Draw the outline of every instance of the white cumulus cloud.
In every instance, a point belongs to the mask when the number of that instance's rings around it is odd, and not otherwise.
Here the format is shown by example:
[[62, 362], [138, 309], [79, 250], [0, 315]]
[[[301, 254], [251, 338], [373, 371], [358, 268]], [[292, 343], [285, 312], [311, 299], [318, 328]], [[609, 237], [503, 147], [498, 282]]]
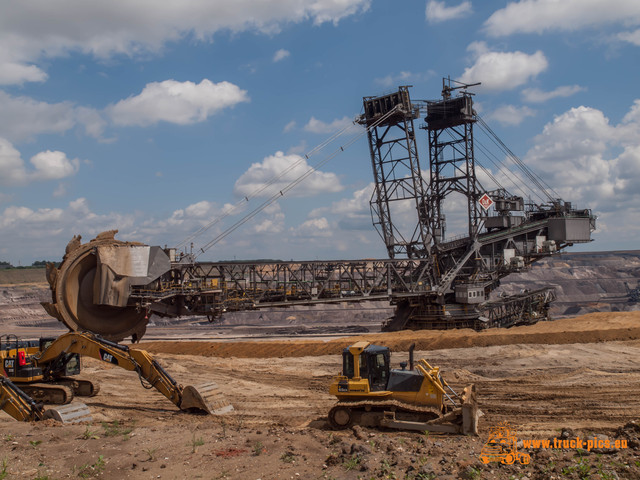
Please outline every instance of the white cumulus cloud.
[[385, 87], [389, 87], [403, 85], [421, 83], [435, 76], [435, 72], [431, 70], [424, 72], [420, 72], [402, 71], [397, 74], [391, 74], [384, 77], [376, 78], [375, 82]]
[[277, 62], [281, 61], [290, 56], [290, 52], [288, 50], [284, 49], [280, 49], [274, 54], [273, 61], [273, 62]]
[[283, 133], [287, 133], [290, 132], [296, 128], [297, 123], [295, 120], [291, 120], [293, 121], [288, 122], [283, 129]]
[[336, 132], [343, 129], [347, 127], [353, 123], [352, 119], [348, 118], [346, 116], [340, 119], [336, 119], [328, 123], [319, 120], [312, 116], [305, 126], [304, 125], [304, 130], [312, 133], [323, 134], [328, 134]]
[[429, 23], [437, 23], [462, 17], [471, 13], [472, 13], [472, 5], [470, 1], [464, 1], [458, 5], [449, 7], [443, 2], [432, 0], [428, 0], [426, 8], [426, 18]]
[[225, 81], [217, 83], [204, 79], [198, 84], [189, 81], [183, 82], [169, 80], [147, 84], [139, 95], [132, 96], [108, 107], [107, 110], [114, 124], [124, 126], [148, 126], [163, 121], [176, 124], [184, 125], [202, 121], [221, 110], [249, 100], [247, 92], [235, 85]]
[[23, 185], [33, 181], [59, 180], [76, 174], [79, 169], [80, 161], [77, 159], [69, 159], [64, 152], [46, 150], [35, 155], [29, 160], [33, 167], [32, 169], [28, 169], [23, 160], [19, 151], [6, 139], [0, 137], [0, 171], [2, 174], [0, 177], [0, 185]]
[[43, 81], [48, 77], [43, 68], [46, 59], [77, 51], [103, 59], [119, 55], [135, 56], [141, 54], [160, 53], [165, 43], [178, 40], [190, 35], [198, 41], [209, 41], [219, 31], [239, 32], [248, 31], [271, 33], [279, 31], [284, 24], [310, 21], [317, 25], [327, 22], [337, 23], [344, 18], [368, 10], [371, 0], [274, 0], [267, 2], [260, 0], [211, 1], [189, 0], [178, 2], [158, 2], [154, 0], [113, 0], [106, 2], [95, 2], [80, 0], [69, 0], [53, 3], [47, 0], [33, 0], [26, 2], [0, 2], [0, 84], [20, 84], [26, 82]]
[[489, 35], [496, 36], [504, 36], [519, 33], [536, 33], [540, 34], [546, 31], [572, 31], [589, 27], [596, 27], [613, 24], [640, 24], [640, 3], [636, 0], [609, 0], [605, 2], [598, 0], [523, 0], [508, 3], [506, 7], [494, 12], [485, 23], [485, 28]]
[[27, 82], [42, 82], [49, 78], [47, 74], [35, 65], [30, 65], [17, 62], [5, 54], [5, 58], [0, 57], [0, 85], [11, 85], [16, 84], [21, 85]]
[[640, 28], [634, 31], [622, 32], [617, 35], [618, 39], [632, 44], [636, 46], [640, 46]]
[[586, 88], [578, 85], [572, 85], [570, 86], [561, 86], [551, 91], [543, 91], [537, 88], [525, 89], [522, 92], [524, 100], [530, 103], [541, 103], [555, 98], [564, 97], [568, 97], [580, 92], [586, 91]]
[[30, 160], [36, 170], [30, 175], [36, 180], [55, 180], [65, 178], [74, 175], [79, 170], [79, 159], [68, 159], [65, 153], [58, 151], [52, 151], [48, 150], [34, 155]]
[[627, 114], [619, 124], [612, 124], [602, 111], [594, 108], [582, 106], [570, 109], [545, 126], [541, 134], [534, 139], [536, 145], [524, 157], [525, 162], [547, 178], [547, 183], [553, 186], [566, 200], [576, 201], [602, 212], [603, 218], [611, 224], [625, 218], [631, 218], [625, 211], [637, 208], [640, 195], [640, 101], [636, 100]]
[[484, 42], [474, 42], [468, 48], [473, 54], [475, 58], [475, 63], [466, 69], [458, 81], [469, 84], [478, 82], [482, 82], [482, 88], [489, 90], [509, 90], [524, 84], [548, 68], [548, 62], [543, 52], [539, 51], [532, 54], [528, 54], [520, 51], [508, 52], [491, 51]]
[[12, 96], [0, 90], [0, 131], [5, 138], [13, 142], [31, 140], [36, 136], [42, 134], [60, 134], [79, 126], [83, 127], [86, 134], [96, 138], [100, 138], [106, 125], [101, 113], [94, 109], [87, 107], [77, 106], [71, 102], [47, 103], [24, 96]]
[[328, 237], [332, 235], [330, 225], [327, 219], [323, 217], [319, 218], [315, 218], [307, 220], [294, 229], [292, 230], [292, 234], [299, 237], [308, 237], [313, 238], [324, 237]]
[[[254, 196], [269, 197], [283, 190], [311, 169], [304, 158], [296, 154], [287, 155], [279, 151], [272, 155], [267, 157], [260, 163], [253, 163], [246, 172], [239, 177], [234, 186], [234, 193], [240, 196]], [[343, 188], [338, 177], [334, 173], [317, 171], [317, 169], [286, 195], [299, 197], [306, 196], [312, 196], [321, 193], [341, 191]]]
[[535, 116], [535, 111], [526, 106], [502, 105], [486, 116], [488, 119], [496, 121], [504, 125], [518, 125], [527, 117]]

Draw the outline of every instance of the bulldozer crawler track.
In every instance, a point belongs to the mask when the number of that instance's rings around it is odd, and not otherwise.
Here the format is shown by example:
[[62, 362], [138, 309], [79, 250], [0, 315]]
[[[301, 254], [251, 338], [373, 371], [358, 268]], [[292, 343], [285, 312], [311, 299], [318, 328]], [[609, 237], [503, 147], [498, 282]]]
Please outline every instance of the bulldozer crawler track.
[[[442, 418], [442, 412], [437, 408], [430, 406], [423, 406], [408, 404], [404, 402], [393, 400], [373, 401], [375, 400], [345, 401], [338, 402], [329, 412], [328, 417], [331, 427], [335, 429], [342, 429], [347, 428], [353, 424], [359, 424], [359, 417], [363, 414], [379, 414], [381, 419], [384, 411], [393, 411], [409, 420], [423, 422], [427, 422]], [[344, 421], [345, 409], [349, 416], [349, 421]]]

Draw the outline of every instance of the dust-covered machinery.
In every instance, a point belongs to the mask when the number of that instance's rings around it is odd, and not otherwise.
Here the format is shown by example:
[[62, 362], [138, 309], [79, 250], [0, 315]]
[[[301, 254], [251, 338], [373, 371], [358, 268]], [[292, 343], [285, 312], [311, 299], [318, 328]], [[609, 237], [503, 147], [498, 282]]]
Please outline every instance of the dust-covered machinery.
[[155, 388], [183, 411], [220, 415], [234, 410], [215, 383], [211, 382], [196, 386], [181, 386], [169, 374], [148, 352], [111, 342], [91, 333], [70, 332], [55, 339], [38, 342], [37, 346], [17, 341], [15, 347], [3, 350], [3, 381], [0, 408], [19, 420], [38, 420], [51, 417], [67, 423], [79, 417], [85, 419], [90, 416], [88, 409], [85, 404], [72, 404], [50, 410], [48, 415], [41, 404], [69, 404], [74, 394], [91, 396], [97, 394], [98, 386], [92, 381], [73, 378], [69, 376], [79, 373], [79, 357], [90, 357], [137, 373], [143, 386], [148, 389]]
[[75, 396], [93, 397], [99, 392], [99, 384], [91, 379], [79, 376], [81, 372], [81, 359], [78, 353], [64, 353], [52, 363], [35, 365], [34, 358], [49, 347], [57, 339], [53, 337], [46, 337], [35, 340], [23, 340], [14, 335], [0, 336], [0, 365], [2, 369], [2, 373], [14, 383], [19, 385], [20, 389], [34, 400], [41, 403], [62, 405], [70, 403]]
[[344, 349], [342, 374], [334, 378], [328, 391], [339, 399], [327, 416], [332, 428], [341, 429], [354, 425], [425, 431], [468, 434], [476, 435], [478, 419], [482, 414], [477, 405], [475, 385], [464, 387], [462, 394], [458, 395], [441, 376], [439, 367], [433, 367], [424, 358], [414, 363], [413, 358], [413, 344], [410, 348], [408, 370], [406, 362], [400, 363], [401, 369], [392, 369], [389, 347], [373, 345], [363, 340]]
[[4, 411], [18, 421], [39, 421], [51, 418], [64, 423], [90, 422], [92, 420], [90, 412], [87, 406], [83, 403], [75, 402], [53, 408], [44, 408], [42, 404], [34, 400], [9, 379], [0, 374], [0, 410]]

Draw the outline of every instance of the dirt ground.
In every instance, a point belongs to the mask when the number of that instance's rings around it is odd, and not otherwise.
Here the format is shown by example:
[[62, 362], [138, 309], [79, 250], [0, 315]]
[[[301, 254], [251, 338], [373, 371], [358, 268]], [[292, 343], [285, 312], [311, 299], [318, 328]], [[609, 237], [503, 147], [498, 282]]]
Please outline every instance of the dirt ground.
[[[441, 367], [444, 376], [456, 389], [473, 382], [477, 386], [482, 412], [479, 437], [413, 433], [355, 427], [335, 432], [327, 427], [326, 414], [335, 401], [327, 392], [328, 383], [341, 369], [340, 350], [357, 338], [324, 341], [202, 342], [155, 342], [143, 344], [183, 386], [215, 381], [236, 409], [224, 416], [202, 416], [183, 413], [156, 391], [143, 389], [136, 374], [91, 359], [84, 361], [84, 373], [101, 382], [99, 395], [81, 399], [91, 408], [93, 423], [62, 426], [50, 420], [39, 423], [20, 423], [0, 412], [0, 478], [54, 479], [63, 478], [100, 478], [307, 479], [453, 479], [559, 479], [563, 478], [640, 479], [640, 427], [636, 422], [640, 420], [640, 313], [599, 314], [505, 330], [429, 332], [407, 332], [369, 335], [364, 338], [393, 347], [393, 365], [407, 359], [405, 350], [412, 341], [419, 345], [416, 354]], [[519, 448], [532, 456], [529, 465], [483, 464], [478, 457], [492, 429], [502, 422], [509, 422], [520, 441], [556, 438], [618, 440], [618, 448], [592, 450], [574, 448], [552, 449]]]

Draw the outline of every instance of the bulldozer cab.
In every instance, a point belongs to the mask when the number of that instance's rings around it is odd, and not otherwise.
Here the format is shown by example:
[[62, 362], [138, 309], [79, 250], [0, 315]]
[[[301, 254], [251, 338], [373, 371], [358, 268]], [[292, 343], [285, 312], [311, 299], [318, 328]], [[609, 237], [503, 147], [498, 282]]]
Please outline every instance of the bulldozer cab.
[[369, 345], [359, 354], [354, 354], [359, 356], [359, 373], [356, 375], [354, 371], [354, 356], [348, 347], [343, 350], [343, 375], [350, 379], [358, 376], [368, 380], [370, 391], [382, 391], [386, 390], [390, 369], [390, 351], [388, 347]]

